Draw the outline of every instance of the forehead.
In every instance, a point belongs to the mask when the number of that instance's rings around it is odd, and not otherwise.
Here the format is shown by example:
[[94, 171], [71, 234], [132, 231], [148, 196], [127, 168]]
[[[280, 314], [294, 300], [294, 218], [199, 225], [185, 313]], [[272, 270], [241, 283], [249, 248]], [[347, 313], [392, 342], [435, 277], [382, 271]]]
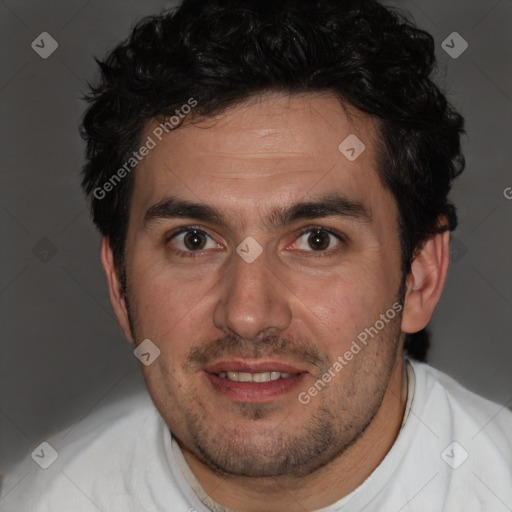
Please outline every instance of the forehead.
[[[375, 142], [379, 133], [376, 122], [369, 116], [343, 104], [333, 94], [315, 95], [309, 94], [289, 96], [275, 94], [256, 98], [209, 118], [192, 120], [158, 139], [153, 133], [159, 122], [155, 121], [147, 124], [142, 140], [155, 139], [155, 146], [138, 166], [135, 176], [135, 186], [132, 209], [141, 213], [169, 196], [176, 197], [213, 206], [220, 210], [237, 212], [233, 220], [241, 225], [252, 212], [260, 214], [275, 207], [335, 192], [364, 203], [371, 212], [379, 195], [385, 194], [376, 171]], [[355, 159], [349, 158], [351, 146], [358, 152], [364, 147], [364, 151]]]

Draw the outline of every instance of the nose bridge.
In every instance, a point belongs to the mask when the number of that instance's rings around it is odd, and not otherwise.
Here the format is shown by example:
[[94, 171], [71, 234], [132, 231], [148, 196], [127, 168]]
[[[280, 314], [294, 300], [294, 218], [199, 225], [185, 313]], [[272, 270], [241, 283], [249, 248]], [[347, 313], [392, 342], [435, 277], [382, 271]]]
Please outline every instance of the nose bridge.
[[238, 254], [233, 254], [232, 259], [226, 269], [225, 279], [221, 281], [221, 292], [213, 312], [213, 322], [216, 327], [223, 330], [228, 330], [245, 339], [255, 339], [261, 331], [270, 329], [279, 330], [284, 330], [291, 324], [291, 310], [285, 288], [271, 269], [268, 256], [264, 252], [250, 263]]

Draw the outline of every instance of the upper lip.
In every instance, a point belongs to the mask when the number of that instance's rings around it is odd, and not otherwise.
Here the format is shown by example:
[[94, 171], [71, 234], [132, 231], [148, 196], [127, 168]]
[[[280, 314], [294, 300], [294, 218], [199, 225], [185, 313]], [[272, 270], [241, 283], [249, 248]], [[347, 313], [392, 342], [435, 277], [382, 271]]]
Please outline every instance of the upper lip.
[[262, 373], [276, 371], [276, 372], [296, 374], [306, 372], [306, 370], [297, 368], [296, 366], [278, 361], [264, 360], [224, 360], [208, 365], [203, 370], [209, 373], [232, 372]]

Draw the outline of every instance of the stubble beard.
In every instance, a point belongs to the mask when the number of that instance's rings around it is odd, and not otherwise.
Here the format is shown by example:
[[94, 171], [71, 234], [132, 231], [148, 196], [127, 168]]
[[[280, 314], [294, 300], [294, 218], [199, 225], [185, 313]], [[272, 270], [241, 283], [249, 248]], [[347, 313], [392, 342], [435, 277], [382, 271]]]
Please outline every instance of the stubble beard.
[[[341, 383], [341, 376], [334, 377], [330, 385], [321, 391], [309, 404], [301, 406], [306, 411], [310, 408], [315, 408], [303, 426], [294, 427], [296, 418], [290, 417], [271, 427], [265, 420], [270, 420], [276, 411], [274, 404], [258, 404], [238, 403], [233, 406], [243, 426], [227, 429], [221, 417], [211, 420], [203, 407], [198, 411], [191, 408], [186, 412], [187, 431], [193, 442], [186, 447], [205, 464], [218, 473], [225, 475], [256, 478], [273, 477], [304, 477], [320, 469], [339, 457], [362, 436], [379, 411], [389, 384], [398, 353], [400, 334], [400, 321], [396, 318], [394, 322], [389, 324], [380, 337], [368, 342], [378, 344], [379, 348], [371, 350], [366, 346], [342, 372], [350, 369], [351, 373], [341, 387], [334, 388], [337, 377]], [[252, 421], [254, 425], [247, 426], [247, 421]]]

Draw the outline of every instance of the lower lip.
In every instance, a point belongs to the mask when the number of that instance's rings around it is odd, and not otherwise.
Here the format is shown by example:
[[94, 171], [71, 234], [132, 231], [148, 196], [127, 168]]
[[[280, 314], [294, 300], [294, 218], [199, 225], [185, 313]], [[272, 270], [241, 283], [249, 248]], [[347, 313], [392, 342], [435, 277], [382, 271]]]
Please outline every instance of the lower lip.
[[293, 375], [287, 378], [267, 382], [257, 383], [232, 381], [226, 378], [222, 378], [215, 374], [203, 371], [204, 376], [209, 380], [215, 390], [235, 401], [254, 402], [265, 402], [282, 396], [290, 392], [300, 384], [304, 379], [307, 374], [304, 373]]

